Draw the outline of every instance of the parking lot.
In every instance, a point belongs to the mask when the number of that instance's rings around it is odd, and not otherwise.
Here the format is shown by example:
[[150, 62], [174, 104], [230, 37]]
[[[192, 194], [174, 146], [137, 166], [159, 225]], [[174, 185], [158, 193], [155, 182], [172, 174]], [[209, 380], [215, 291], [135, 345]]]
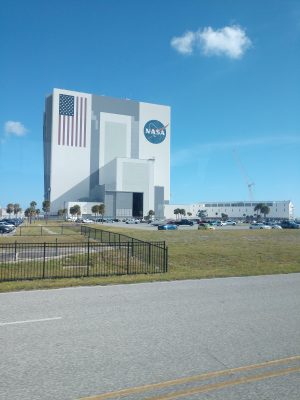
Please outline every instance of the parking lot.
[[[131, 224], [127, 224], [124, 222], [116, 222], [110, 223], [104, 222], [104, 223], [100, 225], [104, 227], [106, 226], [110, 226], [127, 228], [132, 229], [140, 229], [149, 231], [153, 231], [157, 230], [157, 226], [152, 226], [151, 224], [145, 223]], [[242, 230], [249, 229], [249, 224], [241, 224], [234, 226], [230, 225], [218, 226], [215, 227], [216, 230]], [[197, 230], [198, 228], [198, 224], [194, 224], [193, 226], [184, 225], [178, 226], [179, 231], [180, 230]]]

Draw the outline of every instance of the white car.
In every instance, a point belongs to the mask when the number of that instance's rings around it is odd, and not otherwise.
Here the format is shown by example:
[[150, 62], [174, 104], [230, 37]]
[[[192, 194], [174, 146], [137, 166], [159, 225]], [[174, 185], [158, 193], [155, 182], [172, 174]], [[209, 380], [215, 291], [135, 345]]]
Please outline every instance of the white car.
[[226, 223], [228, 225], [230, 225], [235, 226], [236, 224], [236, 222], [231, 220], [227, 220]]
[[276, 224], [272, 224], [271, 227], [273, 229], [283, 229], [280, 225]]
[[250, 229], [271, 229], [271, 226], [263, 224], [264, 223], [254, 223], [256, 224], [251, 224], [249, 228]]
[[140, 221], [137, 219], [128, 219], [124, 222], [127, 224], [138, 224]]

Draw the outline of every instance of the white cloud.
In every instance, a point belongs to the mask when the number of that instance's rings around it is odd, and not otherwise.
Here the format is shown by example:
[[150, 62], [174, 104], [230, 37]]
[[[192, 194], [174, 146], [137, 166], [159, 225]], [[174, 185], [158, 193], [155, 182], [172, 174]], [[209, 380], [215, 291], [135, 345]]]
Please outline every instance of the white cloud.
[[184, 34], [184, 35], [180, 37], [176, 37], [172, 38], [171, 42], [171, 46], [180, 53], [185, 54], [191, 54], [193, 51], [193, 47], [195, 40], [195, 33], [189, 31]]
[[245, 52], [251, 45], [251, 41], [247, 36], [244, 30], [237, 26], [233, 26], [229, 27], [225, 27], [221, 29], [214, 31], [211, 27], [205, 28], [200, 32], [198, 32], [200, 42], [203, 53], [207, 55], [225, 55], [231, 58], [235, 58], [236, 59], [242, 57]]
[[7, 121], [5, 124], [4, 128], [5, 132], [7, 135], [24, 136], [28, 131], [25, 127], [21, 122], [13, 121]]
[[171, 46], [180, 53], [191, 55], [196, 48], [200, 48], [200, 50], [204, 55], [209, 56], [215, 55], [218, 56], [226, 56], [230, 58], [237, 59], [242, 57], [247, 49], [251, 46], [251, 41], [247, 36], [245, 30], [236, 25], [228, 26], [214, 31], [211, 27], [206, 27], [195, 32], [190, 31], [185, 33], [182, 37], [173, 37], [171, 41]]

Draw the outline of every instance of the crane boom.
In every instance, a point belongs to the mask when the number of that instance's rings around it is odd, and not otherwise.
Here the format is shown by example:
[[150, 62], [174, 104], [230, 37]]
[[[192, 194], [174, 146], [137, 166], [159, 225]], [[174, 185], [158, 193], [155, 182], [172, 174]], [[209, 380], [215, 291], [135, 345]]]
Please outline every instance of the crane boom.
[[233, 155], [236, 162], [244, 179], [248, 189], [249, 200], [254, 200], [253, 191], [253, 186], [255, 186], [255, 183], [251, 181], [247, 173], [245, 168], [240, 159], [236, 150], [233, 150]]

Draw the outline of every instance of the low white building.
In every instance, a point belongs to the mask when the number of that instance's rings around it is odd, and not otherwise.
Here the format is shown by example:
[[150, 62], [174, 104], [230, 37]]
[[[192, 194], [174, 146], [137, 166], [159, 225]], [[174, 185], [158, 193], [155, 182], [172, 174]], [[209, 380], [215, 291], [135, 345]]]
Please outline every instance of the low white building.
[[187, 205], [165, 205], [165, 218], [175, 218], [174, 210], [178, 208], [183, 209], [188, 213], [191, 213], [191, 218], [196, 217], [199, 211], [206, 211], [207, 218], [221, 219], [222, 214], [227, 214], [229, 219], [242, 219], [246, 217], [254, 216], [258, 213], [254, 210], [257, 204], [262, 203], [266, 205], [271, 209], [267, 217], [274, 219], [294, 219], [294, 206], [290, 200], [285, 200], [283, 201], [247, 201], [225, 202], [203, 202]]

